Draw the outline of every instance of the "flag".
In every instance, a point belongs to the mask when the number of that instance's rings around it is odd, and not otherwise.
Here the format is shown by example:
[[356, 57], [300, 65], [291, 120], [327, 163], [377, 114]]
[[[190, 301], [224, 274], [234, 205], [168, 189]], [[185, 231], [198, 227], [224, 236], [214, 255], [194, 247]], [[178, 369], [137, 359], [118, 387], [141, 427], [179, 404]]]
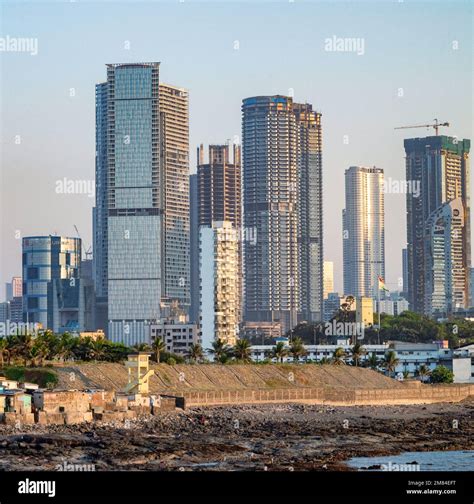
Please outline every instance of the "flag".
[[386, 288], [385, 283], [382, 277], [380, 276], [378, 276], [378, 289], [381, 290], [388, 292], [390, 291]]

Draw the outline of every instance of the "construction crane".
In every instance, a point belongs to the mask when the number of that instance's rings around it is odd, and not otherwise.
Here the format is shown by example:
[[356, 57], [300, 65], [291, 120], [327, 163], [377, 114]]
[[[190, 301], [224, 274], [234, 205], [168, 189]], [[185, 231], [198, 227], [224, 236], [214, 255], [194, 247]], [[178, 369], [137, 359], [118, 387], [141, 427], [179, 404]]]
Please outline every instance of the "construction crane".
[[393, 129], [399, 129], [420, 128], [424, 127], [429, 128], [434, 128], [436, 133], [436, 137], [438, 134], [439, 127], [445, 126], [447, 127], [451, 126], [449, 122], [445, 122], [441, 123], [437, 120], [439, 119], [434, 119], [434, 123], [429, 124], [413, 125], [408, 126], [396, 127]]
[[90, 245], [89, 247], [86, 251], [86, 248], [84, 242], [81, 237], [78, 229], [76, 225], [74, 223], [75, 232], [76, 230], [77, 237], [81, 239], [81, 241], [84, 251], [86, 260], [88, 260], [91, 258], [92, 254], [92, 248]]

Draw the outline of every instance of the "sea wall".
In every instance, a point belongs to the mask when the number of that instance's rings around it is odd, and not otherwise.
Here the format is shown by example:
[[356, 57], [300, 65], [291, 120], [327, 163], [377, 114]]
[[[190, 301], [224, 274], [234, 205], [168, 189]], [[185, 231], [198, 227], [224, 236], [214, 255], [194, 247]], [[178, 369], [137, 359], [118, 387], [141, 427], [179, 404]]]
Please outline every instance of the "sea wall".
[[205, 391], [187, 392], [183, 394], [187, 406], [195, 406], [237, 404], [298, 402], [312, 404], [345, 405], [377, 405], [400, 404], [416, 404], [442, 402], [457, 402], [474, 395], [474, 385], [415, 385], [407, 384], [406, 386], [396, 389], [361, 389], [349, 390], [314, 388], [259, 390], [241, 390]]

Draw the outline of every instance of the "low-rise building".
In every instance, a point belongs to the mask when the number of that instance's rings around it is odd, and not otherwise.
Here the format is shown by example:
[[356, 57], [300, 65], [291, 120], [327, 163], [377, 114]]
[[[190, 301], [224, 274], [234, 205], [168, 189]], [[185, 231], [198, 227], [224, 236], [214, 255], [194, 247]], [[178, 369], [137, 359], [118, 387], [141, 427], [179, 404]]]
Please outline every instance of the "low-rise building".
[[155, 339], [160, 338], [163, 340], [166, 346], [166, 351], [172, 353], [184, 356], [187, 354], [192, 344], [196, 344], [200, 342], [200, 336], [197, 324], [172, 320], [150, 325], [150, 341], [152, 344]]

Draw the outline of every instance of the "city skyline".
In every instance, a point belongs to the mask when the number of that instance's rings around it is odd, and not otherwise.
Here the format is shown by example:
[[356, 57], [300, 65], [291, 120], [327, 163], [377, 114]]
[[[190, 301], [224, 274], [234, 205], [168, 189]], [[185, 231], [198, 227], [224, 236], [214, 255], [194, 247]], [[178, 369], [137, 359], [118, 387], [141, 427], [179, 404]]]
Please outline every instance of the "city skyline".
[[[470, 101], [469, 86], [471, 82], [468, 44], [470, 29], [463, 17], [467, 5], [461, 3], [450, 14], [457, 30], [441, 29], [440, 7], [434, 6], [428, 14], [416, 5], [377, 6], [377, 13], [393, 13], [391, 24], [403, 18], [405, 41], [380, 40], [380, 31], [373, 30], [362, 20], [367, 9], [358, 5], [359, 28], [348, 30], [348, 17], [341, 6], [318, 5], [319, 17], [339, 12], [338, 25], [328, 24], [328, 32], [314, 42], [314, 60], [324, 64], [325, 72], [319, 71], [317, 79], [310, 68], [297, 72], [296, 67], [301, 58], [297, 51], [298, 43], [309, 43], [302, 30], [294, 33], [293, 42], [286, 41], [287, 49], [279, 45], [275, 18], [272, 29], [262, 28], [269, 44], [279, 48], [281, 54], [291, 55], [284, 73], [274, 70], [275, 53], [270, 52], [266, 61], [261, 62], [262, 40], [251, 35], [251, 29], [260, 14], [271, 15], [265, 6], [254, 6], [250, 26], [230, 37], [220, 30], [215, 35], [222, 42], [218, 50], [219, 55], [228, 57], [220, 63], [234, 71], [218, 75], [226, 80], [245, 69], [244, 78], [231, 86], [209, 85], [209, 79], [196, 73], [196, 64], [191, 61], [193, 43], [200, 52], [201, 70], [214, 68], [202, 52], [203, 47], [210, 49], [208, 38], [193, 39], [191, 29], [176, 49], [167, 42], [152, 50], [156, 57], [144, 58], [140, 34], [131, 33], [131, 50], [124, 49], [123, 40], [107, 43], [79, 57], [82, 74], [66, 63], [65, 72], [50, 90], [44, 86], [51, 84], [47, 70], [65, 48], [74, 56], [78, 51], [69, 45], [74, 39], [74, 31], [61, 49], [50, 44], [52, 35], [61, 35], [73, 18], [80, 27], [82, 13], [101, 12], [100, 6], [61, 6], [55, 15], [63, 14], [64, 24], [49, 35], [36, 26], [35, 32], [40, 42], [37, 56], [4, 54], [3, 94], [10, 99], [5, 104], [5, 126], [21, 135], [21, 145], [6, 141], [3, 164], [2, 213], [2, 253], [0, 273], [2, 284], [19, 273], [21, 246], [15, 231], [22, 236], [55, 233], [68, 236], [75, 235], [72, 223], [77, 223], [85, 244], [92, 244], [90, 213], [93, 199], [86, 194], [70, 194], [58, 192], [56, 182], [64, 178], [93, 180], [94, 111], [88, 101], [94, 92], [93, 82], [102, 79], [103, 65], [109, 61], [154, 60], [166, 62], [167, 72], [164, 82], [177, 82], [190, 90], [191, 156], [198, 144], [222, 142], [222, 137], [240, 138], [240, 100], [249, 95], [294, 92], [294, 101], [312, 103], [322, 114], [324, 126], [324, 159], [325, 259], [335, 262], [335, 289], [341, 291], [342, 258], [340, 212], [344, 202], [340, 187], [346, 167], [355, 164], [380, 166], [391, 180], [404, 180], [403, 137], [421, 137], [429, 135], [423, 128], [405, 136], [391, 129], [396, 126], [429, 122], [434, 116], [453, 124], [446, 134], [472, 139], [472, 125], [465, 104]], [[404, 224], [398, 215], [404, 212], [404, 194], [390, 193], [386, 196], [387, 261], [387, 284], [395, 285], [401, 276], [401, 250], [406, 244]], [[415, 25], [425, 37], [410, 58], [433, 44], [443, 54], [450, 76], [440, 75], [435, 85], [426, 72], [415, 77], [403, 57], [403, 44], [409, 44], [410, 30]], [[197, 13], [201, 21], [207, 16], [216, 21], [231, 11], [225, 5], [211, 12], [206, 6], [159, 6], [163, 15], [188, 23]], [[365, 42], [363, 55], [325, 50], [325, 39], [345, 32], [350, 36], [360, 36]], [[382, 51], [393, 63], [389, 79], [380, 79], [375, 90], [360, 72], [377, 68]], [[52, 113], [45, 116], [41, 107], [33, 113], [14, 96], [13, 89], [21, 96], [30, 96], [28, 103], [33, 104], [38, 92], [43, 93]], [[28, 91], [13, 76], [20, 75], [26, 62], [37, 87]], [[303, 19], [315, 6], [282, 6], [293, 20]], [[7, 24], [15, 33], [15, 19], [22, 10], [21, 6], [2, 6]], [[14, 196], [19, 190], [39, 211], [25, 215]], [[119, 9], [145, 21], [147, 11], [158, 6], [138, 6], [133, 10], [121, 5]], [[334, 79], [343, 75], [361, 76], [360, 83], [352, 78], [350, 86], [334, 86]], [[240, 4], [235, 16], [244, 17], [250, 7]], [[50, 114], [62, 126], [54, 129], [47, 118]], [[113, 32], [118, 28], [107, 24], [103, 29]], [[434, 25], [439, 28], [436, 37], [430, 35]], [[451, 92], [449, 103], [444, 104], [442, 98]], [[45, 128], [38, 128], [40, 118], [47, 123]], [[191, 157], [190, 168], [194, 173], [195, 162]], [[216, 104], [215, 110], [209, 110], [209, 103]], [[458, 49], [454, 49], [453, 40], [459, 43]], [[253, 79], [248, 79], [248, 71], [252, 71]], [[457, 83], [454, 91], [451, 83], [454, 79]], [[260, 67], [254, 72], [257, 59]]]

